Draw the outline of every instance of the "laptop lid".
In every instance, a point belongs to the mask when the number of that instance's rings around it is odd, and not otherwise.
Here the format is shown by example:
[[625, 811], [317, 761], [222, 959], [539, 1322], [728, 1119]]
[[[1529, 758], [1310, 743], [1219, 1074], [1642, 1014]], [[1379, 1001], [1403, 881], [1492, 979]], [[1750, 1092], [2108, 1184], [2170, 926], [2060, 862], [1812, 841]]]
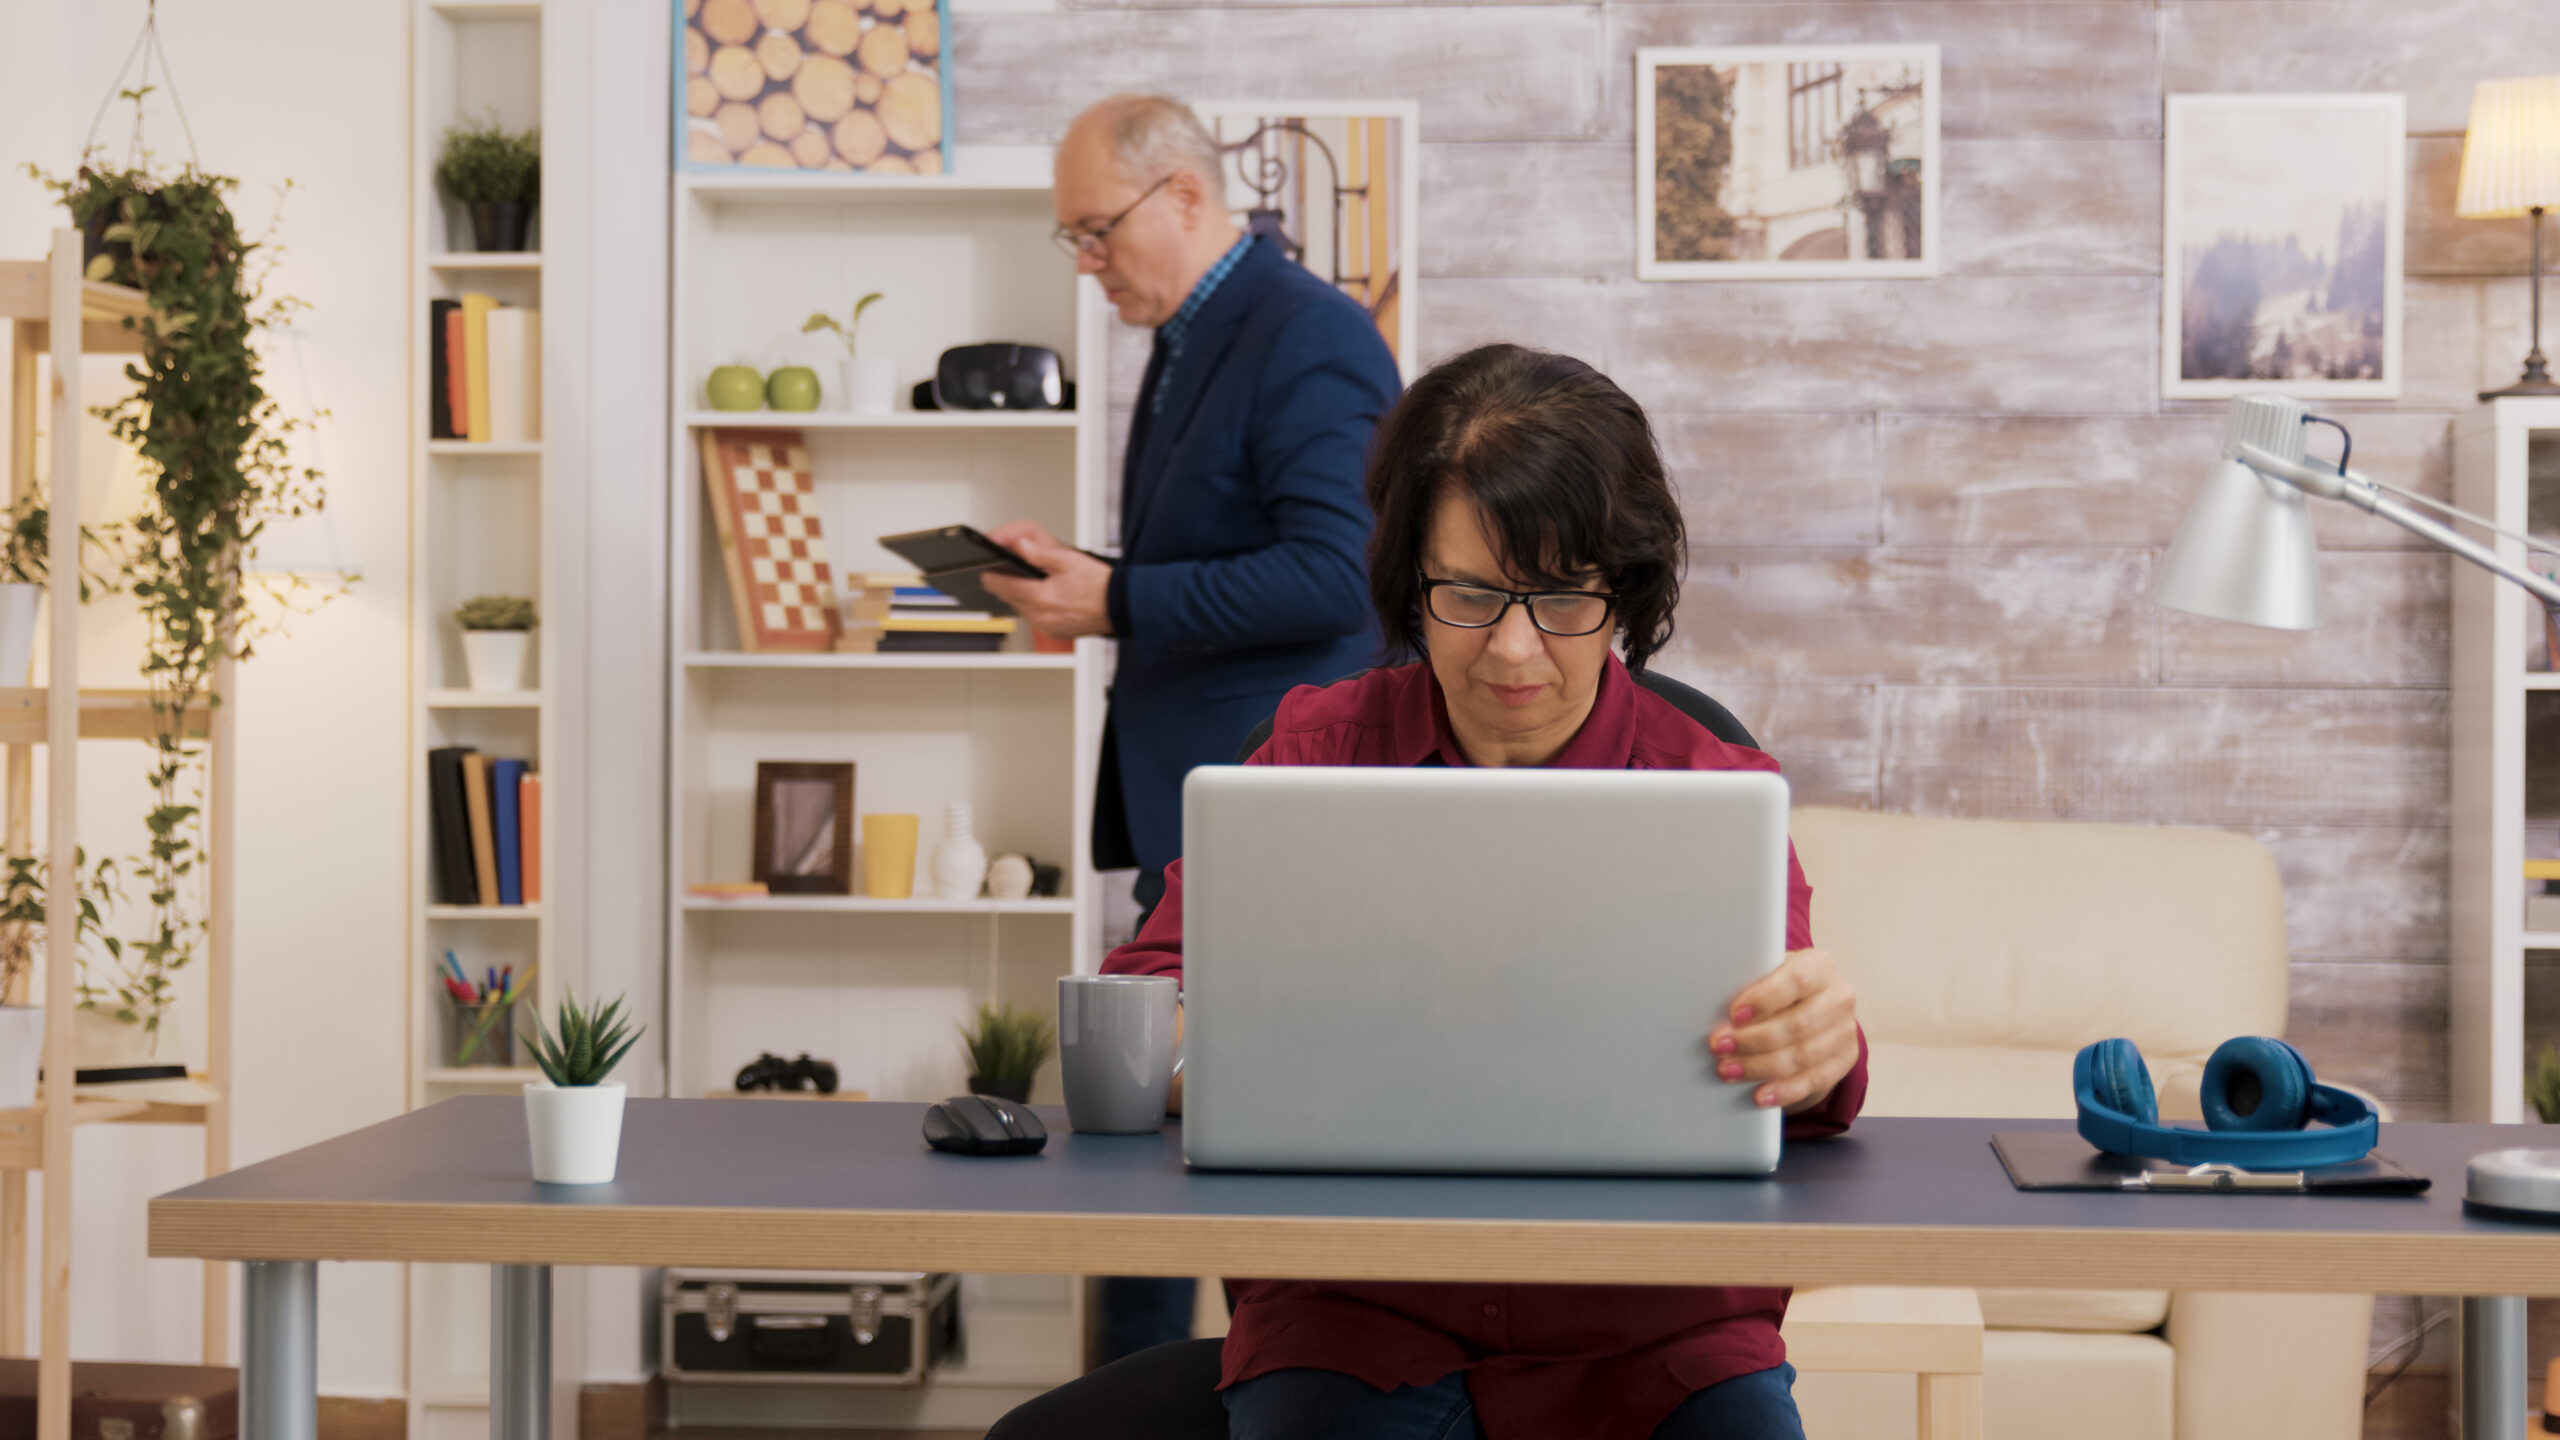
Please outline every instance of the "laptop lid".
[[1198, 1167], [1576, 1173], [1766, 1173], [1777, 1161], [1782, 1116], [1751, 1104], [1752, 1086], [1719, 1081], [1703, 1038], [1742, 987], [1782, 962], [1785, 936], [1788, 787], [1774, 773], [1427, 768], [1203, 767], [1185, 780], [1186, 1159]]

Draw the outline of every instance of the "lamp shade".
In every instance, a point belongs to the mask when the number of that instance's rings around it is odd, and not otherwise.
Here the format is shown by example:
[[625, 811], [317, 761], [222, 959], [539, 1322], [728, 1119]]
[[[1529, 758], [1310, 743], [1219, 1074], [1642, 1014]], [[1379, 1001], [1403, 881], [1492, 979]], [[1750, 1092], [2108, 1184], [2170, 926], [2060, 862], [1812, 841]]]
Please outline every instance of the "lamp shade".
[[2305, 494], [2287, 482], [2263, 475], [2228, 457], [2218, 463], [2185, 518], [2165, 558], [2150, 595], [2156, 604], [2207, 617], [2285, 630], [2309, 630], [2320, 625], [2316, 547]]
[[2485, 80], [2476, 84], [2464, 147], [2456, 208], [2462, 218], [2493, 218], [2524, 215], [2537, 207], [2560, 207], [2560, 75]]

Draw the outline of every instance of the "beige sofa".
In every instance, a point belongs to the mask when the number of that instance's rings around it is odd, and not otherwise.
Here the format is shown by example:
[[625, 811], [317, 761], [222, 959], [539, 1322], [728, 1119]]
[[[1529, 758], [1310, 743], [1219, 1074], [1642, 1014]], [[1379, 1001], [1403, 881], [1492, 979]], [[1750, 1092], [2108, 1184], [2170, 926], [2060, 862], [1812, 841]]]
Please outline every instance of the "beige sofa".
[[[2164, 1117], [2195, 1119], [2201, 1066], [2216, 1044], [2236, 1034], [2283, 1035], [2289, 994], [2282, 889], [2272, 856], [2250, 838], [2216, 831], [2135, 826], [1955, 820], [1802, 807], [1793, 814], [1793, 837], [1813, 892], [1814, 935], [1851, 977], [1871, 1048], [1868, 1116], [2071, 1117], [2071, 1060], [2080, 1045], [2115, 1035], [2134, 1039], [2151, 1065]], [[2054, 1291], [1979, 1291], [1984, 1326], [1982, 1397], [1984, 1440], [2353, 1440], [2359, 1433], [2372, 1297]], [[1798, 1381], [1809, 1440], [1881, 1440], [1914, 1433], [1910, 1377], [1819, 1374]]]

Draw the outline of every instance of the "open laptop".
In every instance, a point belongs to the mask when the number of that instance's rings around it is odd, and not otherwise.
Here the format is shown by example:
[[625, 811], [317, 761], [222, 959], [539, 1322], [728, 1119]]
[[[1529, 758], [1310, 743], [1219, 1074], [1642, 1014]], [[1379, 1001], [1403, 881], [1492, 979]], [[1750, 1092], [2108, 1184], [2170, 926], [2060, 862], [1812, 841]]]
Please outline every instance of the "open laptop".
[[1743, 986], [1782, 962], [1785, 936], [1788, 788], [1777, 775], [1759, 772], [1210, 767], [1192, 770], [1185, 783], [1186, 1158], [1194, 1167], [1366, 1171], [1766, 1174], [1779, 1157], [1781, 1114], [1751, 1105], [1752, 1085], [1720, 1082], [1703, 1038]]

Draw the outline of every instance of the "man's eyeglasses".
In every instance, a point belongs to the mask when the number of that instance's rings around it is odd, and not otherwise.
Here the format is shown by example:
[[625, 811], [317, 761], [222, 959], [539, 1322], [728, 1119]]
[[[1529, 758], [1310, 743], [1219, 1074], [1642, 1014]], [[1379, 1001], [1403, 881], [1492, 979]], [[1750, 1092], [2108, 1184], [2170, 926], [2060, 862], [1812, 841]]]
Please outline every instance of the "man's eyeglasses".
[[1168, 172], [1129, 205], [1098, 227], [1090, 230], [1080, 230], [1061, 226], [1052, 231], [1052, 240], [1069, 258], [1080, 260], [1088, 255], [1100, 258], [1108, 253], [1108, 237], [1115, 228], [1151, 196], [1163, 188], [1173, 177], [1173, 172]]
[[1458, 628], [1489, 628], [1499, 623], [1514, 604], [1526, 607], [1534, 625], [1541, 631], [1564, 639], [1591, 634], [1606, 626], [1618, 597], [1612, 593], [1579, 591], [1543, 592], [1515, 592], [1463, 582], [1423, 577], [1424, 608], [1437, 621]]

